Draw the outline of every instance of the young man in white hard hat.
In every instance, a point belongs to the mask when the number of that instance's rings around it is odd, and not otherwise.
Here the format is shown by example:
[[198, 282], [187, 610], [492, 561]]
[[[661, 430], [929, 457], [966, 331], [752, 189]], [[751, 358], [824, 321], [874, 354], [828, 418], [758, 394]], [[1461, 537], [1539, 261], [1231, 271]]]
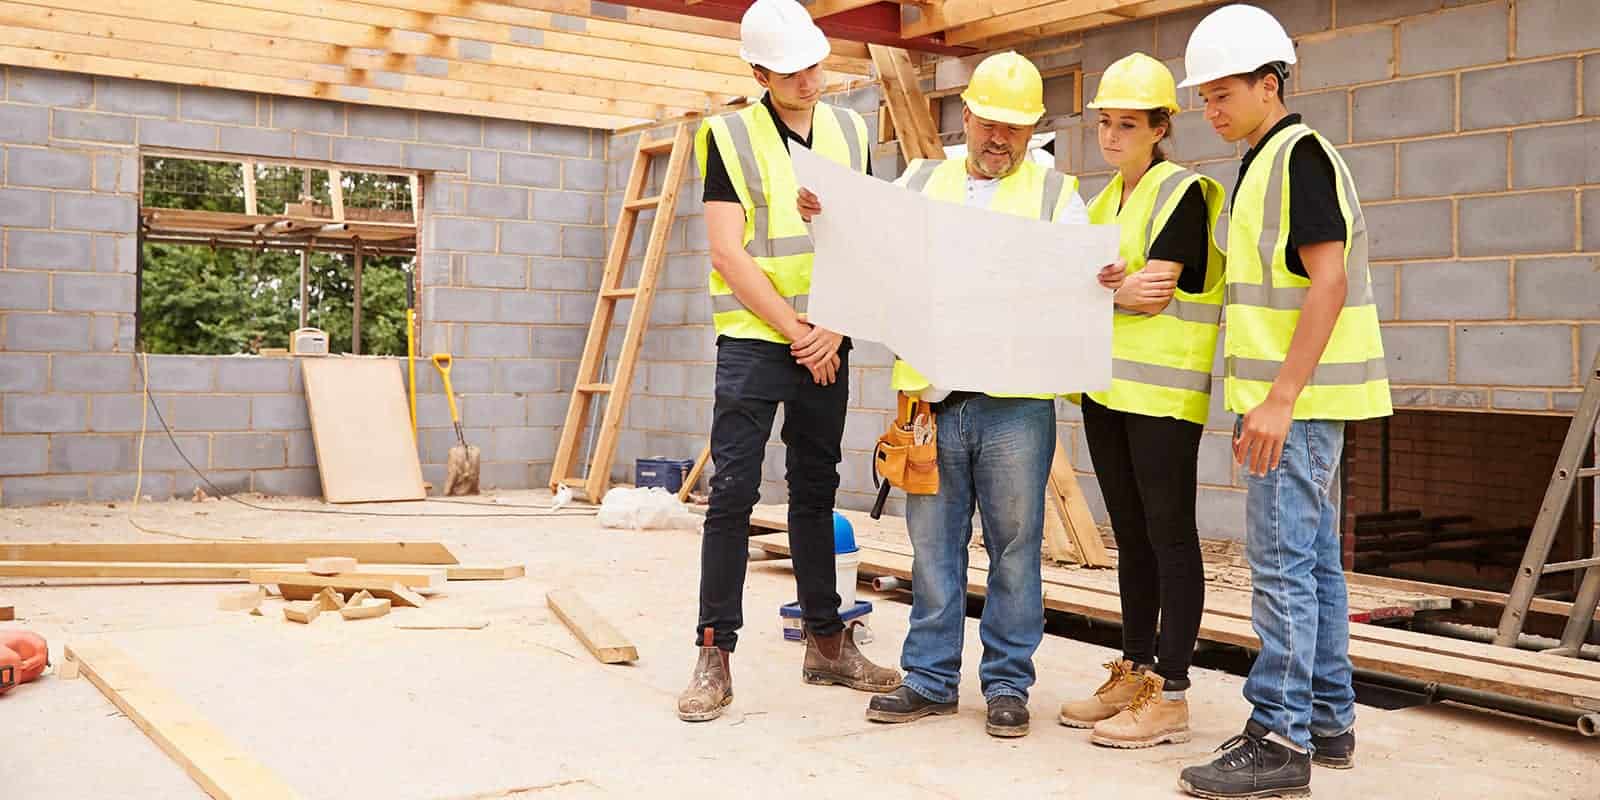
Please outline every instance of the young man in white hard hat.
[[1185, 86], [1198, 86], [1208, 122], [1226, 140], [1248, 142], [1230, 215], [1226, 270], [1225, 389], [1228, 408], [1237, 415], [1234, 456], [1248, 476], [1246, 547], [1253, 578], [1252, 625], [1262, 645], [1243, 692], [1254, 708], [1244, 732], [1226, 742], [1215, 761], [1183, 770], [1180, 787], [1205, 798], [1308, 796], [1312, 762], [1344, 769], [1354, 764], [1354, 696], [1349, 655], [1347, 590], [1341, 560], [1336, 483], [1346, 421], [1383, 417], [1393, 412], [1367, 258], [1367, 230], [1352, 174], [1334, 146], [1287, 111], [1282, 97], [1289, 66], [1296, 62], [1294, 45], [1276, 18], [1252, 5], [1229, 5], [1209, 14], [1195, 29], [1187, 45]]
[[[939, 486], [937, 494], [907, 496], [907, 525], [914, 549], [913, 607], [900, 662], [907, 675], [899, 689], [870, 699], [866, 718], [885, 723], [907, 722], [931, 715], [956, 713], [965, 621], [967, 568], [974, 507], [982, 516], [984, 542], [990, 561], [986, 598], [979, 630], [984, 650], [978, 673], [987, 703], [986, 732], [996, 737], [1017, 737], [1029, 733], [1028, 695], [1036, 677], [1032, 657], [1042, 638], [1041, 561], [1044, 491], [1056, 445], [1054, 395], [953, 392], [935, 387], [910, 364], [896, 360], [892, 378], [894, 388], [934, 404], [936, 413]], [[1086, 224], [1089, 218], [1075, 178], [1039, 165], [1029, 157], [1030, 138], [1044, 109], [1041, 75], [1032, 63], [1014, 52], [992, 55], [978, 65], [964, 94], [963, 118], [967, 155], [963, 160], [914, 160], [896, 183], [933, 198], [1046, 221]], [[820, 199], [802, 190], [802, 215], [821, 214]]]
[[858, 171], [867, 171], [868, 137], [865, 122], [856, 112], [818, 102], [825, 82], [821, 63], [830, 53], [829, 41], [795, 0], [756, 0], [741, 22], [741, 54], [767, 92], [760, 103], [707, 121], [696, 135], [697, 159], [705, 180], [704, 205], [713, 268], [709, 282], [717, 351], [711, 445], [715, 473], [704, 527], [697, 640], [700, 654], [689, 684], [677, 701], [679, 717], [687, 721], [714, 720], [733, 699], [729, 662], [742, 622], [742, 593], [746, 574], [750, 515], [759, 495], [765, 451], [779, 404], [783, 404], [789, 502], [788, 523], [806, 646], [801, 677], [809, 684], [841, 684], [862, 691], [885, 692], [900, 684], [898, 671], [874, 664], [857, 650], [852, 633], [841, 621], [834, 567], [833, 513], [848, 395], [848, 339], [804, 320], [814, 249], [796, 205], [797, 185], [787, 148], [798, 145]]
[[1092, 695], [1063, 704], [1058, 718], [1064, 726], [1092, 729], [1091, 741], [1106, 747], [1139, 748], [1189, 741], [1189, 672], [1204, 607], [1204, 573], [1196, 521], [1197, 457], [1211, 402], [1212, 375], [1223, 297], [1223, 257], [1212, 236], [1226, 196], [1221, 183], [1167, 160], [1164, 149], [1178, 105], [1174, 77], [1163, 63], [1143, 53], [1134, 53], [1108, 66], [1088, 107], [1096, 111], [1100, 150], [1118, 174], [1088, 205], [1091, 223], [1120, 225], [1120, 255], [1128, 277], [1117, 288], [1112, 344], [1112, 382], [1109, 390], [1072, 397], [1083, 405], [1084, 433], [1118, 546], [1119, 597], [1122, 611], [1122, 656], [1107, 665], [1111, 675]]

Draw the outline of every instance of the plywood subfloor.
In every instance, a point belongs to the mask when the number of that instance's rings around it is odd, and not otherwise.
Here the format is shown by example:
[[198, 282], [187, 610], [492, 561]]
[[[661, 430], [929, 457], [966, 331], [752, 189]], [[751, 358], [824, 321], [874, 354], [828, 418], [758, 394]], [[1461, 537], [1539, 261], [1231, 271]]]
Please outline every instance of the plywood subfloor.
[[[216, 611], [215, 596], [237, 587], [198, 585], [37, 585], [39, 581], [0, 581], [26, 624], [60, 643], [99, 636], [114, 642], [309, 800], [604, 797], [725, 798], [899, 797], [1174, 798], [1177, 769], [1200, 760], [1241, 727], [1247, 712], [1236, 676], [1199, 670], [1191, 697], [1196, 738], [1186, 745], [1127, 753], [1095, 749], [1082, 734], [1050, 723], [1055, 705], [1098, 685], [1112, 650], [1049, 636], [1035, 657], [1040, 677], [1031, 702], [1037, 723], [1030, 737], [1006, 742], [984, 736], [975, 620], [967, 621], [962, 708], [957, 716], [891, 728], [862, 719], [866, 696], [840, 687], [805, 687], [799, 679], [801, 646], [781, 639], [777, 608], [794, 597], [793, 575], [785, 562], [752, 563], [746, 589], [747, 624], [733, 665], [738, 698], [721, 721], [687, 726], [673, 715], [673, 701], [692, 667], [700, 538], [692, 532], [621, 532], [598, 529], [591, 519], [360, 519], [257, 512], [213, 502], [142, 505], [141, 523], [187, 533], [250, 534], [284, 539], [401, 537], [447, 540], [464, 561], [526, 562], [526, 580], [447, 585], [429, 607], [492, 619], [482, 631], [403, 631], [393, 625], [407, 610], [373, 621], [320, 620], [309, 626]], [[1446, 708], [1389, 711], [1360, 709], [1361, 764], [1354, 772], [1316, 772], [1318, 798], [1387, 798], [1402, 784], [1408, 800], [1589, 798], [1600, 777], [1592, 741], [1548, 727]], [[49, 677], [0, 698], [8, 722], [31, 734], [13, 738], [5, 772], [6, 797], [100, 797], [112, 785], [119, 800], [200, 800], [201, 791], [87, 683]], [[126, 525], [125, 511], [100, 504], [54, 509], [0, 509], [0, 542], [34, 540], [46, 532], [79, 540], [126, 541], [145, 537]], [[545, 608], [544, 592], [572, 585], [639, 648], [637, 664], [599, 665]], [[876, 605], [870, 656], [895, 663], [909, 608], [893, 597], [864, 592]], [[270, 507], [327, 507], [307, 501], [266, 500]]]

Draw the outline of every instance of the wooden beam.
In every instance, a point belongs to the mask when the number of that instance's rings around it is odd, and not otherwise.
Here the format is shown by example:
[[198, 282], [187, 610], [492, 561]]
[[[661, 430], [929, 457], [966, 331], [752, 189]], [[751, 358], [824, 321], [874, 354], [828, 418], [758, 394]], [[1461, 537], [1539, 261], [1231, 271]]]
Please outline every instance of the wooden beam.
[[15, 607], [11, 602], [0, 598], [0, 621], [11, 621], [15, 619]]
[[396, 583], [410, 588], [441, 588], [447, 580], [445, 569], [421, 570], [415, 572], [366, 570], [330, 576], [315, 575], [303, 569], [256, 569], [249, 572], [248, 578], [251, 583], [304, 586], [355, 590], [368, 589], [386, 589]]
[[523, 565], [453, 565], [436, 567], [400, 565], [387, 565], [381, 570], [368, 569], [331, 576], [316, 576], [302, 569], [285, 569], [283, 564], [247, 563], [66, 561], [30, 561], [0, 561], [0, 577], [52, 579], [181, 580], [198, 580], [223, 582], [250, 581], [258, 583], [273, 583], [278, 581], [251, 581], [255, 572], [288, 572], [313, 578], [327, 577], [333, 579], [402, 575], [407, 586], [433, 587], [441, 580], [501, 580], [519, 577], [526, 573]]
[[638, 117], [575, 111], [532, 105], [455, 99], [360, 87], [340, 89], [325, 84], [220, 71], [206, 67], [148, 62], [91, 55], [44, 51], [30, 48], [0, 45], [0, 63], [44, 69], [281, 95], [326, 99], [409, 109], [481, 116], [609, 130], [640, 122]]
[[573, 591], [564, 589], [547, 592], [547, 603], [549, 608], [569, 629], [580, 642], [600, 661], [607, 664], [637, 661], [638, 653], [634, 645], [608, 622], [600, 616], [579, 596]]
[[1114, 10], [1066, 18], [1061, 16], [1062, 1], [1027, 12], [1029, 16], [998, 18], [950, 30], [946, 34], [946, 40], [971, 46], [984, 51], [1011, 48], [1044, 38], [1123, 23], [1130, 18], [1145, 18], [1215, 3], [1220, 0], [1146, 0], [1134, 4], [1118, 7]]
[[[974, 7], [991, 4], [980, 0], [946, 0], [945, 23], [940, 29], [947, 32], [946, 38], [953, 43], [968, 43], [989, 36], [1001, 35], [1032, 26], [1064, 22], [1138, 4], [1144, 0], [993, 0], [994, 13], [973, 13]], [[959, 3], [960, 14], [951, 14], [950, 3]], [[1111, 15], [1118, 19], [1126, 19], [1117, 15]]]
[[231, 742], [222, 732], [171, 691], [154, 680], [126, 653], [106, 643], [77, 643], [65, 645], [65, 657], [79, 666], [80, 672], [215, 800], [296, 800], [301, 796], [268, 768]]
[[[391, 7], [338, 0], [163, 0], [162, 5], [183, 4], [197, 6], [213, 20], [201, 24], [249, 31], [257, 24], [294, 38], [338, 39], [332, 43], [449, 59], [521, 65], [552, 72], [735, 94], [746, 93], [755, 82], [747, 67], [736, 67], [727, 58], [643, 45], [627, 45], [603, 40], [593, 41], [584, 47], [584, 38], [547, 31], [537, 46], [522, 44], [512, 27], [441, 15], [417, 13]], [[621, 57], [626, 51], [647, 53], [654, 61], [641, 61]], [[562, 47], [547, 46], [552, 39], [562, 42]]]
[[922, 92], [908, 54], [902, 49], [873, 45], [868, 48], [876, 67], [906, 161], [921, 158], [943, 159], [944, 155], [937, 128], [930, 112], [927, 98]]
[[1053, 495], [1065, 515], [1067, 531], [1081, 562], [1088, 567], [1110, 567], [1112, 563], [1079, 485], [1076, 473], [1063, 445], [1057, 441], [1046, 491]]
[[850, 11], [875, 4], [884, 0], [817, 0], [806, 8], [813, 18], [817, 19]]
[[[1050, 22], [1101, 12], [1108, 12], [1138, 4], [1145, 0], [944, 0], [939, 3], [922, 8], [917, 19], [902, 26], [902, 34], [908, 37], [928, 35], [983, 21], [1001, 21], [1024, 12], [1047, 6], [1053, 9]], [[955, 39], [947, 37], [953, 44]]]
[[685, 478], [677, 496], [680, 502], [687, 502], [704, 469], [709, 462], [711, 455], [711, 449], [709, 443], [702, 451], [695, 461], [691, 470]]
[[[569, 26], [580, 19], [587, 32], [597, 36], [626, 40], [624, 35], [641, 35], [636, 31], [631, 32], [620, 29], [624, 27], [654, 31], [653, 36], [684, 34], [694, 39], [655, 39], [658, 43], [690, 49], [709, 45], [706, 40], [719, 40], [732, 46], [731, 52], [738, 54], [739, 24], [646, 9], [605, 4], [603, 12], [599, 3], [588, 0], [482, 0], [461, 14], [472, 16], [488, 7], [540, 10], [573, 18], [561, 21]], [[834, 38], [829, 40], [834, 54], [823, 65], [828, 68], [860, 75], [870, 74], [870, 64], [865, 44]], [[397, 0], [407, 4], [411, 0]]]
[[307, 559], [325, 556], [347, 556], [368, 564], [401, 564], [450, 565], [461, 563], [444, 543], [424, 541], [367, 541], [324, 540], [294, 542], [216, 541], [98, 543], [94, 542], [24, 542], [0, 543], [0, 561], [57, 561], [190, 562], [219, 563], [226, 562], [303, 564]]
[[[412, 608], [424, 607], [425, 599], [415, 591], [399, 583], [395, 583], [385, 588], [366, 588], [359, 591], [366, 591], [372, 596], [390, 600], [392, 604]], [[282, 584], [279, 588], [284, 600], [297, 601], [313, 600], [324, 587], [290, 584]], [[331, 587], [342, 594], [354, 595], [358, 591], [349, 588]]]
[[[245, 55], [231, 55], [208, 50], [150, 42], [131, 42], [123, 39], [0, 25], [0, 45], [48, 52], [133, 61], [149, 72], [185, 68], [196, 64], [219, 63], [219, 74], [243, 73], [248, 75], [281, 80], [279, 94], [296, 93], [356, 102], [372, 102], [372, 96], [412, 95], [544, 107], [554, 110], [623, 119], [646, 119], [680, 109], [648, 102], [584, 95], [582, 87], [592, 85], [611, 94], [651, 95], [655, 89], [643, 86], [626, 93], [615, 86], [589, 80], [561, 82], [570, 92], [480, 83], [422, 75], [410, 75]], [[363, 57], [351, 54], [345, 60], [359, 63]], [[215, 79], [209, 85], [228, 85]], [[691, 92], [689, 97], [704, 97]]]
[[[705, 108], [709, 93], [622, 81], [581, 77], [472, 60], [464, 61], [392, 53], [373, 48], [353, 48], [331, 33], [323, 38], [340, 40], [333, 43], [263, 35], [252, 32], [203, 29], [200, 14], [180, 5], [150, 4], [117, 10], [140, 17], [104, 15], [93, 0], [50, 0], [55, 7], [43, 10], [18, 2], [0, 2], [0, 24], [31, 29], [216, 51], [215, 62], [232, 64], [234, 52], [289, 62], [303, 72], [310, 65], [328, 65], [345, 73], [343, 80], [359, 85], [393, 88], [405, 75], [553, 92], [692, 109]], [[443, 91], [449, 84], [429, 83], [425, 87]], [[366, 75], [349, 75], [349, 70], [364, 70]], [[314, 27], [302, 36], [318, 33]], [[237, 16], [239, 9], [224, 9]]]

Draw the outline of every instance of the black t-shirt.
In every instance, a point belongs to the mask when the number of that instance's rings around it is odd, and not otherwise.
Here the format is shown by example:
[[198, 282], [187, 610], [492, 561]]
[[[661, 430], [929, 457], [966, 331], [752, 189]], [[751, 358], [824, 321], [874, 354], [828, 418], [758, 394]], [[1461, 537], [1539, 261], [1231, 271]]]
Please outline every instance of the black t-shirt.
[[[1346, 228], [1337, 194], [1336, 175], [1332, 164], [1321, 145], [1309, 137], [1299, 141], [1290, 155], [1290, 231], [1287, 243], [1286, 261], [1288, 270], [1306, 278], [1307, 272], [1297, 250], [1301, 246], [1333, 241], [1343, 242], [1346, 237]], [[1242, 159], [1239, 175], [1239, 184], [1243, 184], [1244, 176], [1258, 152], [1259, 147], [1285, 128], [1301, 122], [1300, 114], [1289, 114], [1269, 131]], [[1236, 200], [1237, 185], [1233, 193]]]
[[1190, 186], [1150, 248], [1148, 258], [1175, 262], [1184, 265], [1178, 280], [1178, 288], [1186, 293], [1197, 294], [1204, 291], [1210, 240], [1208, 226], [1210, 221], [1202, 187], [1197, 183]]
[[[706, 172], [704, 179], [703, 201], [741, 202], [719, 153], [716, 137], [707, 138], [707, 151]], [[775, 111], [769, 94], [762, 97], [762, 104], [771, 116], [787, 149], [789, 142], [797, 142], [808, 148], [812, 147], [811, 137], [802, 137], [787, 126]], [[866, 166], [868, 175], [872, 174], [869, 158]]]

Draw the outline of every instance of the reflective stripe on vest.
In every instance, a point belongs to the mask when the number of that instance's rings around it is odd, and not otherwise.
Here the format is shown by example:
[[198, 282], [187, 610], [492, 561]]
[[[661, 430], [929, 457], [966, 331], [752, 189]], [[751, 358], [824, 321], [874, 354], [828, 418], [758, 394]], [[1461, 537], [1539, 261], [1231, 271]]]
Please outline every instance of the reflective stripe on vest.
[[1296, 146], [1308, 136], [1324, 149], [1337, 177], [1336, 188], [1347, 231], [1344, 252], [1347, 288], [1342, 308], [1321, 359], [1294, 406], [1295, 419], [1365, 419], [1393, 413], [1368, 261], [1368, 232], [1352, 174], [1337, 150], [1305, 125], [1292, 125], [1267, 141], [1243, 179], [1232, 217], [1226, 287], [1228, 324], [1225, 360], [1227, 406], [1236, 413], [1246, 413], [1264, 400], [1285, 359], [1311, 281], [1288, 270], [1286, 257], [1289, 192], [1289, 161]]
[[[990, 210], [1021, 216], [1035, 216], [1043, 222], [1057, 221], [1079, 186], [1076, 178], [1025, 160], [1015, 173], [1002, 179], [989, 206]], [[946, 160], [917, 160], [912, 162], [897, 183], [904, 187], [941, 201], [962, 204], [968, 175], [964, 159]], [[917, 392], [929, 387], [929, 380], [907, 362], [896, 358], [891, 376], [892, 388], [909, 392]], [[993, 393], [994, 397], [1054, 398], [1053, 394], [1012, 395]]]
[[1089, 204], [1090, 222], [1122, 225], [1119, 250], [1130, 275], [1146, 268], [1153, 245], [1192, 186], [1201, 186], [1207, 210], [1207, 255], [1202, 292], [1191, 293], [1178, 289], [1163, 309], [1155, 314], [1115, 306], [1113, 322], [1112, 383], [1110, 389], [1089, 394], [1097, 403], [1114, 410], [1148, 416], [1174, 418], [1203, 425], [1209, 414], [1212, 372], [1223, 300], [1222, 255], [1210, 235], [1222, 210], [1224, 190], [1219, 183], [1168, 161], [1150, 166], [1124, 204], [1122, 179], [1119, 173]]
[[[705, 122], [696, 138], [697, 151], [703, 175], [709, 151], [705, 141], [713, 136], [746, 213], [743, 247], [768, 276], [778, 293], [800, 313], [806, 312], [814, 245], [794, 206], [794, 180], [786, 146], [768, 109], [763, 105], [756, 105]], [[863, 173], [866, 168], [867, 147], [864, 121], [853, 111], [819, 103], [813, 117], [812, 148], [817, 154]], [[717, 334], [787, 343], [787, 339], [741, 303], [714, 269], [708, 279]]]

